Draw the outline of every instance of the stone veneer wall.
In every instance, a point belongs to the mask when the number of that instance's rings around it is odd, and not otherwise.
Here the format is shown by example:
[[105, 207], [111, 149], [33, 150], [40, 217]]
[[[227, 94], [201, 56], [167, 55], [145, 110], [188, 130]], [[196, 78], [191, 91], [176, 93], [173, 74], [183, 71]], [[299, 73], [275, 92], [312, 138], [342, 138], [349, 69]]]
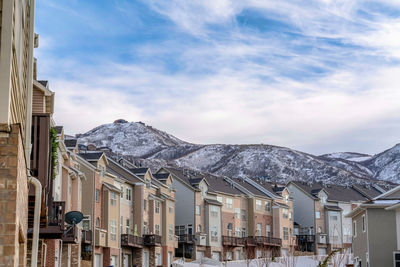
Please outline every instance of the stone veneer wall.
[[132, 251], [132, 265], [135, 266], [135, 265], [139, 267], [140, 266], [142, 266], [143, 262], [143, 250], [140, 248], [133, 248]]
[[0, 218], [0, 266], [26, 266], [27, 250], [27, 227], [28, 205], [27, 171], [23, 144], [20, 131], [20, 127], [17, 123], [9, 127], [5, 125], [0, 125]]

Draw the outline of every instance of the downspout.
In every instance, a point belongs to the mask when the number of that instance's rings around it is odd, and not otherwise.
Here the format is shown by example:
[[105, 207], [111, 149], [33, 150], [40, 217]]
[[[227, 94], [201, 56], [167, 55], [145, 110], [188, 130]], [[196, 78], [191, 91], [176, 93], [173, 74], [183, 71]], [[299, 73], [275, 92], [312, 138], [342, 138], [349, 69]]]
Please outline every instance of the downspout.
[[42, 186], [39, 180], [33, 177], [29, 177], [29, 178], [28, 182], [34, 186], [35, 188], [35, 197], [34, 218], [33, 233], [32, 248], [31, 263], [31, 267], [37, 267], [38, 251], [39, 236], [40, 222], [41, 199], [42, 191]]

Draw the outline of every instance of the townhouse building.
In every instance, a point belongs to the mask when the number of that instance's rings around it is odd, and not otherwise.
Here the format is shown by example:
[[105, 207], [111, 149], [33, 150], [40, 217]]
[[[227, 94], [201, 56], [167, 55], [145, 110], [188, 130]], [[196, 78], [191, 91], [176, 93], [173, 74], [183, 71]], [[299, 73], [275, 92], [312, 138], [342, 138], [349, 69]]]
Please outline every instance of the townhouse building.
[[400, 262], [400, 213], [400, 187], [396, 187], [370, 200], [364, 202], [350, 212], [345, 216], [352, 219], [352, 227], [353, 241], [352, 245], [354, 256], [354, 267], [368, 266], [372, 267], [383, 266], [399, 266]]
[[172, 185], [176, 191], [175, 198], [176, 202], [175, 211], [175, 233], [179, 238], [179, 246], [176, 251], [176, 256], [194, 259], [205, 257], [209, 257], [218, 260], [222, 260], [222, 243], [221, 208], [222, 204], [217, 199], [217, 194], [210, 189], [207, 180], [199, 174], [191, 172], [188, 170], [172, 168], [162, 168], [155, 174], [170, 174], [173, 180]]
[[[0, 11], [1, 15], [0, 26], [0, 163], [0, 189], [1, 203], [0, 213], [4, 216], [0, 224], [0, 238], [1, 242], [0, 247], [1, 252], [0, 259], [0, 265], [15, 266], [25, 266], [27, 262], [27, 251], [32, 249], [28, 247], [28, 191], [29, 177], [31, 142], [32, 100], [33, 82], [33, 75], [34, 21], [34, 1], [22, 0], [0, 1]], [[35, 242], [29, 245], [36, 253], [29, 252], [36, 262], [38, 247], [37, 228], [35, 228]], [[37, 197], [38, 202], [41, 196]]]

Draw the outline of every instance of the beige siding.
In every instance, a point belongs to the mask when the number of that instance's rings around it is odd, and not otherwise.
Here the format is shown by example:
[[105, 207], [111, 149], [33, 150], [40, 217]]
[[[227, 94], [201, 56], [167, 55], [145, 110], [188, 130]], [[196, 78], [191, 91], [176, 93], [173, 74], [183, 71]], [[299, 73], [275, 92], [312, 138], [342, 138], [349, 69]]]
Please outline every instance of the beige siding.
[[43, 113], [44, 111], [44, 93], [41, 91], [35, 88], [33, 91], [32, 108], [32, 112], [35, 113]]

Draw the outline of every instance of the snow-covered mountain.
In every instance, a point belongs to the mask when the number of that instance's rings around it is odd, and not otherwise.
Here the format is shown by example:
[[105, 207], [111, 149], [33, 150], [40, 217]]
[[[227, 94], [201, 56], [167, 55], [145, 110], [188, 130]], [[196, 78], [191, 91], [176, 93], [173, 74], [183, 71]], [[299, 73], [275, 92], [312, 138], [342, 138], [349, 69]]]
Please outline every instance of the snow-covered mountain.
[[376, 182], [377, 179], [396, 183], [400, 181], [400, 145], [374, 156], [350, 152], [329, 154], [317, 156], [287, 148], [269, 145], [232, 145], [222, 144], [200, 145], [183, 141], [171, 135], [140, 122], [127, 122], [123, 120], [119, 120], [113, 123], [101, 125], [84, 134], [77, 135], [80, 144], [93, 144], [99, 147], [110, 147], [114, 153], [128, 158], [144, 166], [155, 168], [167, 165], [191, 168], [220, 175], [224, 175], [235, 178], [251, 177], [268, 179], [281, 182], [287, 182], [291, 180], [312, 181], [323, 181], [329, 183], [339, 183], [343, 184]]

